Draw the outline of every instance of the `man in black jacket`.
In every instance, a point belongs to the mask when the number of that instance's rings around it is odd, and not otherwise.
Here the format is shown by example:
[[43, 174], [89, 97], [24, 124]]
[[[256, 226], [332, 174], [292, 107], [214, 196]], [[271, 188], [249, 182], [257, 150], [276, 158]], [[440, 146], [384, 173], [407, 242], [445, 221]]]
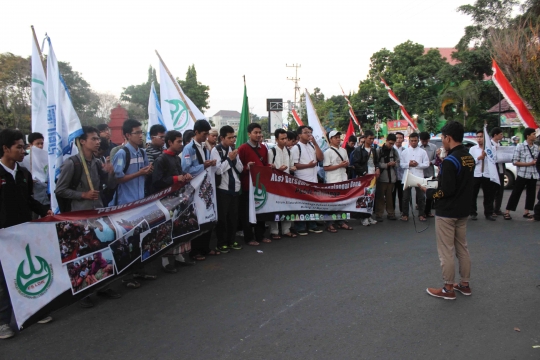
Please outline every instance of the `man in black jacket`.
[[[376, 178], [380, 176], [379, 161], [377, 151], [372, 147], [374, 139], [374, 133], [370, 130], [366, 130], [364, 134], [364, 143], [356, 148], [351, 154], [352, 164], [354, 168], [355, 174], [358, 178], [369, 174], [375, 174]], [[376, 220], [372, 219], [370, 214], [361, 213], [359, 216], [362, 218], [362, 225], [367, 226], [377, 224]]]
[[[436, 231], [437, 247], [443, 273], [444, 287], [440, 288], [427, 288], [428, 295], [454, 301], [456, 297], [454, 290], [458, 291], [465, 295], [471, 295], [469, 284], [471, 263], [466, 238], [466, 230], [473, 192], [473, 182], [475, 161], [467, 149], [462, 144], [464, 132], [463, 126], [457, 122], [449, 122], [441, 129], [442, 135], [442, 144], [448, 154], [443, 160], [438, 177], [438, 189], [427, 189], [427, 197], [433, 199], [436, 205]], [[458, 258], [461, 279], [460, 283], [454, 283], [455, 270], [454, 257]], [[420, 187], [425, 193], [427, 188]]]
[[[183, 141], [182, 134], [174, 129], [165, 134], [165, 141], [167, 148], [154, 162], [154, 170], [152, 174], [152, 194], [169, 187], [176, 183], [192, 180], [192, 176], [183, 172], [179, 155], [183, 148]], [[162, 270], [168, 273], [176, 273], [175, 265], [175, 261], [193, 264], [191, 261], [186, 262], [180, 254], [180, 246], [175, 246], [166, 254], [162, 258]]]
[[[0, 134], [0, 228], [5, 228], [27, 222], [32, 221], [32, 212], [34, 212], [42, 217], [53, 214], [48, 205], [43, 205], [32, 197], [33, 193], [33, 183], [31, 174], [27, 169], [17, 164], [23, 160], [25, 153], [24, 146], [23, 135], [19, 130], [3, 129]], [[15, 335], [9, 325], [12, 314], [12, 308], [8, 290], [1, 263], [0, 264], [0, 339], [4, 339], [9, 338]], [[43, 323], [48, 322], [53, 318], [47, 317], [39, 322]]]

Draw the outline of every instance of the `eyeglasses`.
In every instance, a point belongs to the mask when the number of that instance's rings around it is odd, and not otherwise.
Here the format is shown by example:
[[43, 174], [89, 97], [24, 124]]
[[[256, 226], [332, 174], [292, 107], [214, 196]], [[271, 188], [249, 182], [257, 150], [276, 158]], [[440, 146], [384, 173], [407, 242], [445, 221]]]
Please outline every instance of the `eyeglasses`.
[[165, 138], [165, 136], [151, 136], [154, 138], [158, 138], [164, 140]]
[[139, 131], [130, 133], [132, 135], [143, 135], [147, 133], [143, 131]]

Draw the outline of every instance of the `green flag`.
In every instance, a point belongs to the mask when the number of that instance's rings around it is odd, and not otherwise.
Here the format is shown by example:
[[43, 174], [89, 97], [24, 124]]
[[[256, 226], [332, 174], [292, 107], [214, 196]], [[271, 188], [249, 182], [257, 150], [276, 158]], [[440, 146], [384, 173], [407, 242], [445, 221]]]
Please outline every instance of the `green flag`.
[[241, 113], [240, 122], [237, 135], [236, 148], [240, 147], [243, 144], [247, 142], [248, 138], [247, 133], [247, 129], [250, 122], [250, 115], [248, 103], [247, 90], [244, 78], [244, 92], [242, 109]]

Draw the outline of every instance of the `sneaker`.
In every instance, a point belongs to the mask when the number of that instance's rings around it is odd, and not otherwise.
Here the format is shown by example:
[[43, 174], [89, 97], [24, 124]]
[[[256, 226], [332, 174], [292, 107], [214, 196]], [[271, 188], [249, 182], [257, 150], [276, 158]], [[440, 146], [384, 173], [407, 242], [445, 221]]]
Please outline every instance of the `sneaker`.
[[308, 235], [308, 232], [305, 230], [297, 230], [298, 235], [304, 236]]
[[435, 297], [442, 298], [448, 300], [454, 300], [456, 299], [456, 295], [454, 291], [450, 291], [446, 290], [446, 288], [442, 287], [444, 288], [427, 288], [426, 290], [428, 294]]
[[502, 212], [499, 210], [495, 211], [494, 214], [496, 216], [500, 216], [504, 215], [503, 212]]
[[468, 286], [464, 286], [460, 284], [462, 283], [458, 283], [453, 285], [453, 289], [456, 291], [458, 291], [464, 295], [469, 296], [471, 295], [471, 288]]
[[491, 221], [496, 221], [496, 217], [492, 215], [490, 216], [486, 216], [486, 220]]
[[54, 319], [50, 316], [46, 316], [46, 317], [41, 319], [41, 320], [38, 321], [39, 324], [45, 324], [50, 322]]
[[363, 221], [361, 222], [363, 226], [369, 226], [370, 224], [369, 220], [367, 219], [369, 218], [365, 218], [361, 220]]
[[472, 215], [470, 216], [471, 220], [477, 220], [477, 215]]
[[240, 243], [235, 242], [231, 245], [229, 245], [229, 248], [236, 250], [240, 250], [243, 249], [242, 245], [238, 244]]
[[224, 245], [225, 246], [218, 246], [216, 247], [217, 251], [221, 252], [222, 253], [229, 253], [230, 250], [228, 246]]
[[94, 303], [90, 297], [91, 296], [88, 296], [79, 301], [79, 306], [83, 308], [90, 308], [94, 307]]
[[164, 271], [166, 273], [177, 273], [177, 271], [174, 265], [170, 264], [165, 265], [167, 266], [162, 266], [162, 271]]
[[383, 222], [383, 218], [379, 216], [378, 216], [374, 219], [378, 222]]
[[322, 233], [323, 231], [317, 227], [314, 228], [310, 229], [309, 228], [309, 232], [314, 233]]
[[368, 217], [369, 224], [372, 225], [377, 224], [377, 221], [370, 217], [369, 219]]
[[15, 336], [15, 333], [8, 324], [2, 324], [4, 325], [0, 325], [0, 339], [7, 339], [12, 337]]
[[121, 294], [109, 288], [108, 289], [100, 290], [96, 292], [96, 295], [110, 299], [117, 299], [121, 298]]

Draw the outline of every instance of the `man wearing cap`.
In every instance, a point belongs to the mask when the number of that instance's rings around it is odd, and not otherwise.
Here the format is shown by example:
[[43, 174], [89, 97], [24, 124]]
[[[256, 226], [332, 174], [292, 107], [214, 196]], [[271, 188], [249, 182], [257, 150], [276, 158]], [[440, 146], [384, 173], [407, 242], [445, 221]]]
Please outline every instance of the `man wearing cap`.
[[520, 140], [518, 136], [515, 136], [511, 137], [512, 144], [511, 142], [510, 146], [517, 146], [520, 142]]
[[[335, 183], [345, 181], [347, 181], [347, 174], [346, 170], [349, 164], [347, 152], [345, 149], [340, 147], [341, 139], [341, 132], [336, 131], [334, 130], [329, 133], [328, 137], [330, 145], [330, 148], [325, 151], [324, 154], [323, 166], [326, 173], [326, 183]], [[337, 232], [337, 228], [348, 230], [352, 230], [353, 229], [341, 220], [334, 221], [328, 221], [326, 231], [333, 233]]]
[[205, 142], [205, 146], [210, 153], [212, 152], [212, 149], [216, 146], [218, 137], [219, 134], [217, 129], [213, 127], [209, 132], [207, 138], [207, 139]]

